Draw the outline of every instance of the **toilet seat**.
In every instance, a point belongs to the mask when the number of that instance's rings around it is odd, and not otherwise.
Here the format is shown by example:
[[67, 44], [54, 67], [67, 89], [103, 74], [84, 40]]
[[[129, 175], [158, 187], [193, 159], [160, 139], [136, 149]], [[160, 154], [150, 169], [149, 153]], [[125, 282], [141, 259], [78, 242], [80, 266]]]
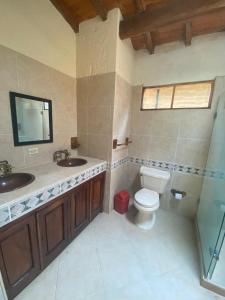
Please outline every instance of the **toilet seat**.
[[149, 208], [159, 207], [159, 195], [157, 192], [144, 188], [140, 189], [135, 195], [135, 200], [138, 205], [142, 207]]

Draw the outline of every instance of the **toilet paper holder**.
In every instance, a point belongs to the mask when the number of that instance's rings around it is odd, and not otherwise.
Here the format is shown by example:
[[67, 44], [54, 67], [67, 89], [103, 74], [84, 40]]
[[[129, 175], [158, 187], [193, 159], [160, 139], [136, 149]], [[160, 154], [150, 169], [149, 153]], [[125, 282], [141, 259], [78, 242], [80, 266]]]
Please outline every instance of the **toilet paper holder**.
[[171, 189], [171, 192], [174, 197], [174, 198], [182, 200], [180, 199], [182, 199], [186, 196], [186, 192], [184, 191], [180, 191], [175, 189]]

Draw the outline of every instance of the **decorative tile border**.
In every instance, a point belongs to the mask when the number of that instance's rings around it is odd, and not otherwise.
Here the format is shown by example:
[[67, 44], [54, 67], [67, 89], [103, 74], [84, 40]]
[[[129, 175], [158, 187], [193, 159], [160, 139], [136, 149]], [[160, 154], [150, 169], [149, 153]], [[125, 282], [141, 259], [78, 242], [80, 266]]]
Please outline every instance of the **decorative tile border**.
[[125, 157], [125, 158], [119, 160], [113, 161], [110, 165], [109, 163], [109, 167], [112, 171], [113, 170], [123, 165], [128, 163], [129, 161], [129, 157]]
[[95, 176], [103, 172], [107, 169], [107, 163], [102, 163], [102, 164], [97, 166], [93, 168], [91, 168], [77, 175], [66, 179], [66, 180], [61, 183], [61, 193], [64, 193], [86, 181]]
[[60, 184], [56, 185], [44, 190], [36, 195], [31, 196], [17, 202], [9, 206], [10, 210], [11, 220], [14, 220], [26, 213], [33, 210], [39, 206], [53, 199], [59, 195], [60, 195], [61, 191], [60, 190]]
[[95, 176], [103, 172], [107, 169], [107, 164], [108, 163], [104, 162], [96, 166], [90, 168], [80, 173], [70, 177], [63, 181], [42, 190], [29, 196], [25, 196], [24, 198], [14, 201], [1, 207], [0, 208], [0, 227], [1, 227], [25, 214], [50, 201], [62, 194], [77, 186]]
[[221, 179], [225, 179], [225, 172], [218, 170], [210, 170], [203, 168], [191, 167], [193, 166], [182, 165], [174, 163], [170, 163], [163, 161], [149, 160], [132, 157], [129, 157], [129, 161], [134, 164], [142, 166], [143, 165], [149, 167], [154, 167], [165, 170], [180, 172], [186, 174], [188, 174], [200, 176], [204, 176], [212, 178]]
[[225, 172], [218, 170], [208, 170], [204, 168], [200, 168], [191, 166], [178, 164], [174, 163], [165, 162], [165, 161], [150, 160], [133, 157], [126, 157], [122, 159], [115, 161], [110, 164], [109, 162], [107, 166], [108, 170], [113, 170], [119, 167], [128, 163], [136, 164], [137, 165], [142, 166], [153, 167], [158, 168], [164, 170], [174, 171], [186, 174], [194, 175], [219, 179], [225, 179]]
[[9, 208], [8, 206], [4, 206], [6, 207], [2, 207], [0, 210], [0, 227], [1, 227], [10, 222], [11, 220]]

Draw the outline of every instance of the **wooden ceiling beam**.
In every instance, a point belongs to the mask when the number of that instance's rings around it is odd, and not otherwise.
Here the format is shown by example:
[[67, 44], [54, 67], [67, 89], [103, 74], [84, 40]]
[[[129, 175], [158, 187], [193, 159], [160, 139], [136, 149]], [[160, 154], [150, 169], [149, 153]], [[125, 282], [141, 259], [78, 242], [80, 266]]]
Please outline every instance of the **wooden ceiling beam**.
[[174, 0], [171, 4], [166, 6], [162, 8], [152, 9], [147, 9], [142, 13], [128, 19], [120, 22], [120, 35], [121, 39], [131, 38], [137, 35], [144, 34], [145, 32], [149, 32], [154, 31], [158, 29], [163, 26], [169, 25], [176, 22], [181, 22], [186, 23], [190, 21], [194, 17], [203, 15], [212, 12], [218, 11], [222, 8], [225, 8], [225, 0]]
[[191, 45], [192, 37], [192, 24], [191, 22], [187, 22], [186, 24], [185, 22], [185, 44], [186, 46], [190, 46]]
[[144, 4], [144, 0], [134, 0], [134, 3], [138, 12], [140, 13], [144, 11], [145, 11], [146, 7], [145, 2]]
[[[211, 13], [193, 18], [191, 22], [191, 28], [187, 29], [189, 27], [182, 22], [178, 22], [162, 27], [160, 27], [157, 31], [151, 32], [152, 38], [153, 38], [154, 46], [158, 46], [167, 43], [178, 41], [190, 41], [194, 37], [206, 34], [214, 33], [215, 32], [219, 32], [225, 29], [225, 8], [217, 12]], [[133, 46], [135, 50], [146, 49], [145, 35], [141, 34], [131, 38]]]
[[146, 48], [150, 54], [154, 54], [154, 45], [151, 33], [150, 32], [146, 32], [145, 35], [145, 42]]
[[106, 21], [107, 19], [107, 11], [104, 5], [103, 0], [91, 0], [91, 2], [94, 7], [96, 11], [97, 15], [99, 15], [103, 21]]

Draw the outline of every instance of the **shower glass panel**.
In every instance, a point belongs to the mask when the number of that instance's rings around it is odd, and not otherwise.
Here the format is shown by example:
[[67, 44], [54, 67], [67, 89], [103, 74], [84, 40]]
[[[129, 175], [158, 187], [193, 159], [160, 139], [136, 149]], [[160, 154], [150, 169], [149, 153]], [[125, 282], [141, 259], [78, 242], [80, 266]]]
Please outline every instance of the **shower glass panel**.
[[211, 278], [217, 262], [219, 258], [220, 251], [224, 237], [224, 227], [225, 205], [225, 176], [224, 178], [225, 170], [225, 93], [218, 100], [217, 110], [214, 117], [214, 124], [206, 169], [206, 175], [204, 178], [197, 218], [198, 227], [199, 231], [201, 246], [203, 262], [205, 277], [209, 279]]

